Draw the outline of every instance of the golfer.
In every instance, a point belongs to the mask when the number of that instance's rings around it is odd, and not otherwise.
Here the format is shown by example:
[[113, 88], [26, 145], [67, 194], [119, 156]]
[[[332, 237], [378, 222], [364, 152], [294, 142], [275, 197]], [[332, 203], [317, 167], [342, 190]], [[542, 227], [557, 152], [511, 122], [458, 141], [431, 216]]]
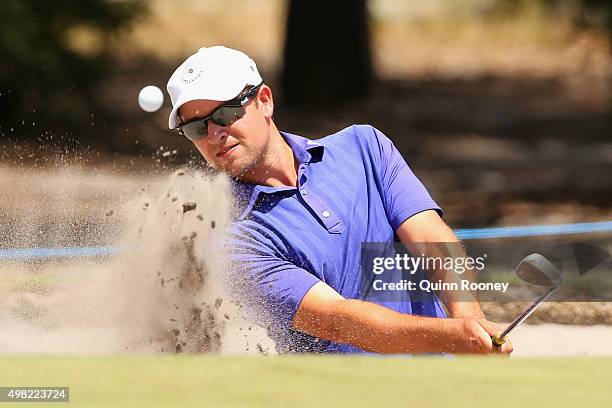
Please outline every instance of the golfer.
[[234, 268], [232, 274], [237, 290], [244, 290], [244, 303], [257, 311], [261, 324], [265, 325], [279, 352], [368, 352], [401, 354], [432, 353], [511, 353], [510, 341], [498, 349], [490, 338], [500, 330], [485, 318], [477, 301], [459, 301], [451, 294], [422, 294], [415, 300], [406, 292], [401, 292], [399, 300], [383, 301], [372, 300], [361, 290], [363, 278], [360, 262], [363, 243], [392, 243], [396, 235], [407, 248], [423, 242], [457, 242], [457, 238], [441, 218], [442, 211], [410, 169], [391, 141], [373, 126], [354, 125], [315, 141], [279, 130], [274, 121], [274, 100], [271, 88], [264, 83], [253, 60], [242, 52], [220, 46], [201, 49], [182, 63], [170, 77], [167, 87], [173, 105], [168, 125], [192, 141], [210, 166], [229, 175], [233, 179], [238, 206], [228, 245]]

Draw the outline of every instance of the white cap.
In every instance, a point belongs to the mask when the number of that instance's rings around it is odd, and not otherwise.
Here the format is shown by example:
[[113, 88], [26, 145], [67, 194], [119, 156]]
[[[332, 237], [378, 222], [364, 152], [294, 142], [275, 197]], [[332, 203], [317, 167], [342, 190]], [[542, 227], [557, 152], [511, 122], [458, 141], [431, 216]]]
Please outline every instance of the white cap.
[[167, 88], [173, 107], [169, 117], [169, 128], [174, 129], [177, 124], [177, 112], [180, 106], [190, 101], [201, 99], [219, 101], [227, 101], [237, 97], [247, 85], [260, 85], [262, 79], [257, 69], [255, 62], [242, 52], [222, 46], [202, 47], [197, 52], [186, 59], [174, 72], [168, 81]]

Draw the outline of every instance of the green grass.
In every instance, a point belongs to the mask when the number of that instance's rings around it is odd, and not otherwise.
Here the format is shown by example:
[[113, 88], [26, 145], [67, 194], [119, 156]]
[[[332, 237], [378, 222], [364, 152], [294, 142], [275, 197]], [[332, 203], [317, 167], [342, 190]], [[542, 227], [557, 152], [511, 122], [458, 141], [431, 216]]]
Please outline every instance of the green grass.
[[[70, 406], [101, 407], [224, 406], [298, 407], [337, 406], [377, 408], [382, 406], [429, 407], [447, 406], [451, 407], [485, 406], [522, 408], [527, 406], [556, 407], [604, 407], [612, 401], [612, 359], [522, 359], [488, 358], [403, 358], [298, 356], [271, 358], [254, 358], [207, 356], [116, 356], [76, 357], [54, 356], [0, 356], [0, 386], [70, 386]], [[20, 407], [45, 405], [19, 403]]]

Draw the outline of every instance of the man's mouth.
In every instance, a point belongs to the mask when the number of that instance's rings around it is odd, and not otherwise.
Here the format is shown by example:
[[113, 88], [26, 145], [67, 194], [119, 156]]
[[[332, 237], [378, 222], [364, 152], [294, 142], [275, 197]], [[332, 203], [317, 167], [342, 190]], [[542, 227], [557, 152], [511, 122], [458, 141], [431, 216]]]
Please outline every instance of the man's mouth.
[[218, 152], [216, 156], [221, 157], [226, 155], [230, 153], [234, 148], [238, 146], [238, 144], [234, 144], [236, 145], [233, 145], [226, 147], [220, 151]]

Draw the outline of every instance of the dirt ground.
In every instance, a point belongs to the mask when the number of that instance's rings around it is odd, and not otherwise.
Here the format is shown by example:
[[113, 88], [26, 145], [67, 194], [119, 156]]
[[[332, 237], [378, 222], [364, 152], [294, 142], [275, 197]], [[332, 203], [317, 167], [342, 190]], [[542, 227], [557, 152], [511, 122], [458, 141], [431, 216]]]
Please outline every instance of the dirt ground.
[[520, 326], [512, 333], [511, 337], [515, 350], [513, 357], [554, 356], [611, 356], [612, 352], [609, 345], [612, 340], [612, 327], [607, 325], [581, 326], [551, 324], [533, 325], [527, 324]]

